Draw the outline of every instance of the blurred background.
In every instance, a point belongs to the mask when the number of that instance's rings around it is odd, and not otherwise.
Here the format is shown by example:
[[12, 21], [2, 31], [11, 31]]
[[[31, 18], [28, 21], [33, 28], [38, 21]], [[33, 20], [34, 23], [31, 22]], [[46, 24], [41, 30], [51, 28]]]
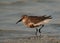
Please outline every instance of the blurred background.
[[19, 37], [30, 36], [35, 34], [35, 29], [28, 28], [24, 26], [22, 22], [21, 22], [18, 24], [15, 23], [20, 19], [20, 17], [24, 14], [36, 16], [35, 15], [37, 16], [44, 15], [51, 15], [53, 18], [50, 23], [45, 25], [45, 27], [41, 30], [42, 32], [42, 34], [55, 35], [59, 36], [58, 39], [60, 36], [60, 0], [0, 0], [0, 31], [1, 29], [0, 34], [0, 41], [1, 39], [14, 38]]

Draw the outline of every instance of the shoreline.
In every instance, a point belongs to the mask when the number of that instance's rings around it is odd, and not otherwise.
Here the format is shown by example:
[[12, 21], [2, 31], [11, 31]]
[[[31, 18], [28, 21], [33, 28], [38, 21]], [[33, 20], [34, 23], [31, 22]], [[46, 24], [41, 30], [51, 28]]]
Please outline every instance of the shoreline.
[[54, 36], [52, 36], [44, 35], [43, 37], [43, 34], [40, 38], [40, 36], [35, 37], [37, 36], [24, 37], [22, 37], [14, 39], [8, 39], [0, 40], [1, 43], [60, 43], [60, 39], [58, 39]]

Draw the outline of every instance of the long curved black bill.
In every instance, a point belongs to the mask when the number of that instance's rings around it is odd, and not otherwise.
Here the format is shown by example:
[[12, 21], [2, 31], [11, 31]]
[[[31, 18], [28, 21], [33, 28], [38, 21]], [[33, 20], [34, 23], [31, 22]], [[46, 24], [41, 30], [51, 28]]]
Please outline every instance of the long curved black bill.
[[16, 24], [17, 24], [23, 20], [21, 19], [17, 21]]

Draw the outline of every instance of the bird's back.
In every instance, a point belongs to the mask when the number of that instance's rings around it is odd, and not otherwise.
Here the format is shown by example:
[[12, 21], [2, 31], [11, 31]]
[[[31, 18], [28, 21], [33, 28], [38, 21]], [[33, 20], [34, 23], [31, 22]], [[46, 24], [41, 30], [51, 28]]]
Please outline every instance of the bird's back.
[[47, 19], [51, 19], [51, 16], [29, 16], [30, 21], [34, 23], [35, 24], [39, 22], [43, 21]]

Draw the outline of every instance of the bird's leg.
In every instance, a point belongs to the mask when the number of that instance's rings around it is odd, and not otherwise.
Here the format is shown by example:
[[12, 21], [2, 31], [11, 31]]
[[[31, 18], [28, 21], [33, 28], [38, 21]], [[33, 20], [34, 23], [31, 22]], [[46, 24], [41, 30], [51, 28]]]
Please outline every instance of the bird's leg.
[[37, 36], [38, 29], [36, 28], [35, 36], [36, 35]]
[[41, 39], [41, 29], [45, 26], [43, 25], [39, 28], [40, 37]]
[[41, 33], [41, 29], [45, 26], [43, 24], [40, 29], [39, 27], [39, 33]]

